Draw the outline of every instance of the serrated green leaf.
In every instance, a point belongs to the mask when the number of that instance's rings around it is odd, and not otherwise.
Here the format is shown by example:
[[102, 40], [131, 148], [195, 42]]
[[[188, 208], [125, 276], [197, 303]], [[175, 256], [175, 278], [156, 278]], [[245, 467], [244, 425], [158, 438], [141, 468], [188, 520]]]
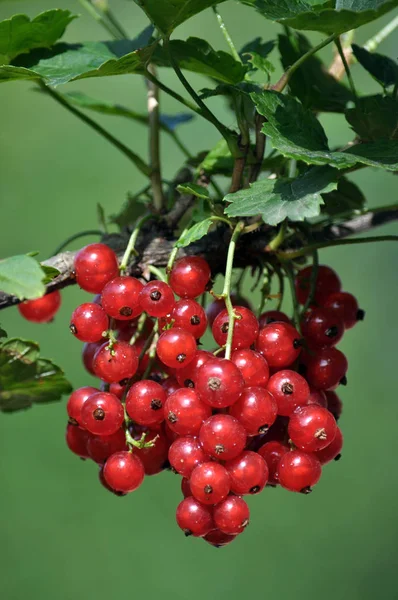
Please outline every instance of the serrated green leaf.
[[0, 410], [4, 412], [10, 412], [28, 408], [34, 403], [45, 403], [59, 400], [63, 394], [71, 392], [72, 388], [61, 369], [51, 361], [39, 357], [39, 346], [33, 342], [14, 338], [3, 343], [0, 347]]
[[329, 167], [316, 167], [310, 169], [300, 176], [294, 179], [283, 178], [262, 180], [252, 184], [250, 188], [227, 195], [224, 200], [230, 203], [224, 211], [228, 216], [235, 217], [253, 216], [261, 214], [263, 221], [271, 226], [275, 226], [286, 219], [293, 221], [302, 221], [307, 218], [319, 216], [320, 212], [320, 206], [324, 203], [321, 194], [331, 191], [337, 187], [337, 171]]
[[0, 288], [3, 292], [14, 295], [20, 299], [32, 299], [40, 297], [44, 294], [45, 288], [43, 281], [44, 274], [38, 262], [31, 257], [24, 255], [16, 255], [0, 261]]
[[371, 52], [355, 44], [352, 44], [353, 53], [358, 62], [369, 72], [371, 76], [383, 86], [395, 85], [398, 80], [398, 65], [396, 61], [386, 56], [373, 52]]
[[203, 186], [191, 182], [178, 185], [177, 188], [178, 191], [183, 194], [193, 195], [199, 198], [205, 199], [209, 199], [210, 195], [208, 189]]
[[[351, 91], [328, 72], [327, 68], [318, 57], [313, 55], [307, 59], [303, 65], [297, 69], [289, 81], [289, 87], [292, 94], [299, 98], [303, 105], [315, 111], [328, 112], [343, 112], [348, 102], [354, 99]], [[289, 35], [278, 35], [278, 44], [282, 65], [286, 70], [313, 47], [303, 34]]]
[[363, 141], [376, 140], [383, 138], [387, 139], [394, 137], [398, 137], [398, 101], [389, 96], [376, 95], [358, 98], [355, 108], [346, 109], [345, 115], [347, 120], [353, 129]]
[[269, 80], [270, 74], [275, 71], [275, 68], [271, 62], [265, 58], [255, 52], [251, 52], [249, 61], [251, 64], [254, 70], [259, 70], [266, 74]]
[[42, 280], [44, 285], [48, 284], [49, 283], [56, 277], [60, 274], [60, 271], [54, 267], [42, 264], [40, 266], [44, 274], [43, 280]]
[[324, 201], [324, 206], [322, 206], [322, 212], [332, 216], [357, 210], [363, 209], [366, 203], [365, 197], [357, 185], [345, 177], [343, 177], [338, 179], [337, 189], [327, 193], [321, 194]]
[[168, 35], [179, 25], [193, 16], [208, 8], [224, 2], [226, 0], [137, 0], [133, 1], [142, 8], [148, 17], [158, 30], [164, 34]]
[[0, 326], [0, 338], [7, 338], [7, 334], [5, 330]]
[[191, 228], [182, 235], [176, 243], [176, 248], [185, 247], [202, 238], [207, 234], [209, 229], [213, 222], [212, 218], [208, 218], [191, 227]]
[[67, 10], [55, 9], [41, 13], [31, 20], [25, 15], [19, 14], [0, 22], [0, 64], [7, 64], [17, 56], [21, 54], [26, 53], [35, 48], [50, 48], [63, 34], [68, 24], [77, 17]]
[[253, 52], [265, 58], [271, 53], [275, 46], [275, 41], [273, 40], [263, 42], [262, 37], [258, 37], [243, 46], [239, 53], [243, 63], [246, 64], [249, 62], [249, 57]]

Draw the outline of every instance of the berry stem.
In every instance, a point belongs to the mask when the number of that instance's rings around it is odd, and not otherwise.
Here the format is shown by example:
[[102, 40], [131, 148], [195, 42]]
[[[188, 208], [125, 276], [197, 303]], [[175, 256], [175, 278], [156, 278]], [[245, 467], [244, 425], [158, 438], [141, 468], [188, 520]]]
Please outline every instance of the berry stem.
[[148, 271], [156, 277], [157, 279], [166, 283], [167, 282], [167, 278], [162, 272], [162, 271], [153, 265], [148, 265]]
[[313, 264], [310, 277], [310, 281], [309, 292], [308, 297], [302, 310], [302, 314], [304, 315], [313, 302], [316, 290], [316, 286], [318, 274], [319, 262], [319, 258], [318, 251], [314, 249], [313, 256]]
[[299, 250], [285, 251], [278, 251], [277, 254], [278, 258], [282, 260], [292, 260], [304, 256], [313, 252], [313, 251], [325, 248], [343, 245], [357, 244], [386, 241], [398, 241], [398, 235], [384, 235], [382, 236], [372, 236], [364, 238], [354, 239], [340, 239], [312, 244], [304, 247]]
[[[164, 205], [164, 198], [162, 186], [160, 152], [160, 137], [159, 104], [159, 88], [152, 80], [147, 80], [147, 100], [148, 110], [149, 132], [149, 148], [151, 175], [150, 175], [153, 198], [153, 202], [154, 208], [157, 212], [161, 211]], [[156, 69], [151, 63], [148, 67], [148, 71], [152, 73], [156, 76]]]
[[126, 429], [125, 431], [126, 443], [130, 446], [130, 450], [131, 452], [134, 447], [139, 449], [152, 447], [154, 446], [156, 442], [157, 436], [152, 440], [148, 442], [145, 442], [146, 437], [147, 433], [144, 432], [139, 440], [135, 440], [131, 435], [128, 429]]
[[235, 314], [230, 296], [231, 288], [232, 273], [235, 250], [237, 241], [244, 228], [244, 222], [239, 220], [234, 230], [230, 241], [228, 250], [224, 286], [222, 296], [225, 300], [226, 308], [228, 312], [229, 320], [228, 332], [225, 353], [225, 358], [229, 360], [231, 356], [233, 332], [234, 328]]
[[[178, 240], [177, 240], [170, 254], [166, 268], [166, 272], [169, 277], [170, 274], [172, 269], [179, 250], [178, 246], [177, 245]], [[179, 239], [183, 237], [187, 233], [189, 228], [184, 228], [180, 235]]]
[[345, 70], [348, 81], [354, 98], [358, 97], [354, 82], [352, 76], [350, 68], [339, 37], [337, 36], [334, 40], [343, 65]]
[[287, 220], [285, 219], [282, 223], [277, 234], [269, 243], [267, 247], [267, 251], [273, 252], [277, 250], [282, 244], [284, 242], [286, 233], [287, 225]]
[[137, 329], [133, 336], [131, 338], [129, 342], [130, 345], [134, 345], [137, 340], [140, 336], [143, 331], [147, 319], [147, 315], [144, 311], [140, 316], [138, 320]]
[[149, 220], [153, 218], [153, 214], [149, 215], [146, 215], [137, 221], [128, 243], [121, 262], [119, 268], [121, 275], [127, 268], [128, 264], [131, 253], [136, 253], [135, 248], [135, 244], [142, 226]]
[[95, 235], [96, 236], [102, 236], [102, 232], [99, 230], [86, 230], [81, 232], [80, 232], [73, 235], [69, 237], [65, 240], [57, 247], [53, 253], [54, 255], [59, 253], [65, 249], [70, 243], [82, 237]]
[[222, 33], [229, 47], [231, 53], [235, 60], [242, 63], [242, 61], [231, 37], [226, 27], [225, 23], [216, 6], [213, 6], [213, 11], [215, 15]]
[[398, 14], [393, 20], [386, 24], [387, 25], [383, 28], [376, 34], [371, 38], [364, 44], [364, 48], [370, 52], [373, 52], [379, 45], [383, 41], [398, 27]]

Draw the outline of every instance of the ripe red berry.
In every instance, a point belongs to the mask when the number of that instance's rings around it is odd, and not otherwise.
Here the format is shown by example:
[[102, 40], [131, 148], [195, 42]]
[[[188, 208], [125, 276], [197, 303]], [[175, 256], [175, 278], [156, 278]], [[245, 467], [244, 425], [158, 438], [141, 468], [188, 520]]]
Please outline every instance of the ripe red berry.
[[264, 357], [259, 353], [249, 349], [241, 349], [235, 351], [232, 355], [231, 360], [239, 369], [243, 377], [246, 386], [251, 387], [266, 387], [269, 377], [269, 367]]
[[363, 320], [364, 316], [364, 312], [360, 310], [356, 299], [352, 294], [345, 292], [335, 292], [328, 296], [323, 305], [326, 308], [332, 311], [342, 319], [346, 329], [350, 329], [356, 324], [358, 320]]
[[142, 484], [145, 475], [144, 468], [140, 459], [134, 454], [128, 451], [123, 451], [116, 453], [109, 457], [105, 464], [103, 473], [105, 480], [112, 489], [119, 492], [129, 493], [135, 490]]
[[77, 389], [73, 391], [67, 402], [67, 413], [69, 417], [69, 422], [75, 425], [81, 425], [82, 420], [81, 417], [82, 408], [84, 404], [91, 396], [99, 391], [98, 389], [90, 386], [86, 386]]
[[229, 413], [241, 423], [249, 436], [253, 436], [266, 432], [275, 421], [277, 416], [277, 403], [271, 394], [263, 388], [255, 387], [244, 388], [243, 393], [235, 404], [229, 408]]
[[[318, 268], [315, 287], [314, 303], [322, 306], [325, 301], [330, 294], [341, 291], [341, 282], [334, 270], [327, 266], [321, 265]], [[311, 275], [313, 267], [309, 266], [301, 270], [297, 275], [295, 284], [297, 298], [300, 304], [305, 304], [309, 296], [311, 285]]]
[[184, 497], [185, 498], [193, 495], [190, 489], [189, 479], [188, 479], [185, 477], [184, 476], [181, 480], [181, 491]]
[[205, 290], [211, 276], [210, 268], [208, 264], [203, 258], [195, 256], [188, 256], [178, 260], [173, 267], [169, 279], [169, 284], [175, 293], [182, 298], [194, 298], [202, 294]]
[[226, 498], [230, 490], [230, 477], [226, 469], [220, 464], [216, 462], [205, 462], [195, 468], [192, 472], [190, 478], [190, 487], [192, 494], [196, 499], [205, 504], [217, 504]]
[[343, 353], [334, 347], [329, 347], [318, 349], [315, 354], [305, 353], [302, 358], [304, 365], [304, 375], [310, 385], [311, 386], [321, 390], [328, 390], [336, 388], [345, 377], [348, 367], [347, 359]]
[[20, 313], [26, 320], [37, 323], [44, 323], [52, 320], [59, 309], [61, 304], [61, 293], [57, 290], [39, 298], [22, 302], [17, 306]]
[[161, 334], [157, 343], [156, 351], [159, 358], [166, 366], [178, 369], [187, 366], [194, 358], [197, 350], [197, 346], [194, 336], [190, 333], [180, 328], [172, 328], [172, 329], [165, 331]]
[[336, 422], [332, 414], [326, 408], [313, 404], [306, 406], [300, 407], [291, 415], [288, 427], [288, 434], [295, 446], [305, 451], [310, 452], [321, 450], [330, 444], [333, 440], [336, 434], [337, 428]]
[[262, 456], [255, 452], [247, 450], [235, 458], [225, 463], [225, 468], [229, 474], [231, 483], [230, 488], [232, 492], [238, 495], [253, 494], [259, 493], [265, 486], [267, 482], [269, 474], [269, 470], [266, 462]]
[[215, 408], [224, 408], [231, 405], [238, 400], [244, 388], [244, 381], [241, 373], [236, 365], [230, 360], [213, 357], [206, 361], [199, 369], [196, 377], [195, 388], [203, 402]]
[[95, 435], [91, 436], [87, 443], [87, 451], [90, 458], [97, 463], [103, 465], [110, 456], [117, 452], [128, 450], [125, 438], [125, 433], [123, 429], [118, 429], [113, 435]]
[[[208, 321], [210, 328], [211, 328], [217, 316], [226, 308], [225, 304], [225, 300], [223, 298], [219, 298], [210, 303], [206, 309], [206, 313]], [[230, 296], [231, 302], [233, 306], [241, 306], [246, 308], [251, 309], [249, 302], [244, 298], [233, 293]]]
[[198, 350], [195, 355], [194, 359], [187, 366], [177, 370], [176, 373], [176, 378], [179, 385], [186, 387], [195, 388], [196, 384], [196, 380], [199, 369], [202, 365], [210, 359], [214, 358], [210, 352], [202, 350]]
[[227, 534], [223, 532], [218, 529], [214, 529], [209, 533], [205, 536], [203, 538], [204, 541], [217, 548], [222, 547], [234, 541], [237, 537], [237, 535]]
[[170, 314], [175, 303], [174, 293], [169, 285], [162, 281], [151, 281], [142, 288], [140, 293], [139, 300], [141, 308], [144, 311], [149, 315], [155, 317], [163, 317]]
[[74, 268], [76, 275], [76, 279], [79, 286], [86, 291], [94, 293], [100, 293], [107, 282], [118, 276], [118, 262], [117, 257], [113, 250], [101, 243], [89, 245], [81, 249], [77, 254], [74, 261]]
[[206, 454], [197, 438], [188, 436], [186, 437], [179, 437], [172, 443], [169, 449], [168, 456], [171, 467], [178, 473], [187, 478], [189, 478], [194, 468], [203, 463], [209, 460], [209, 456]]
[[66, 430], [66, 443], [69, 449], [75, 454], [81, 458], [85, 459], [90, 457], [87, 451], [87, 444], [90, 437], [89, 432], [75, 425], [68, 424]]
[[340, 341], [344, 333], [344, 325], [343, 321], [339, 315], [333, 311], [326, 308], [319, 307], [308, 310], [302, 321], [301, 330], [303, 335], [310, 344], [316, 346], [334, 346]]
[[182, 299], [175, 304], [171, 312], [170, 319], [174, 321], [173, 327], [178, 327], [190, 332], [194, 337], [196, 339], [200, 339], [205, 332], [207, 327], [207, 319], [206, 314], [202, 306], [192, 299]]
[[216, 414], [207, 419], [203, 424], [199, 433], [199, 438], [205, 452], [209, 455], [220, 460], [231, 460], [240, 454], [243, 450], [246, 444], [246, 431], [239, 421], [230, 415], [220, 414]]
[[84, 303], [76, 308], [72, 314], [69, 328], [72, 334], [81, 341], [89, 343], [97, 342], [103, 339], [103, 333], [108, 329], [109, 323], [108, 316], [100, 305], [93, 303]]
[[283, 322], [290, 323], [290, 319], [286, 314], [281, 311], [277, 310], [271, 310], [265, 312], [260, 315], [259, 322], [259, 326], [261, 329], [270, 323], [275, 322]]
[[144, 441], [148, 443], [153, 441], [155, 445], [142, 448], [135, 448], [134, 453], [141, 461], [144, 467], [145, 475], [155, 475], [161, 472], [166, 468], [168, 468], [168, 452], [170, 443], [165, 433], [161, 430], [159, 431], [149, 431]]
[[337, 421], [342, 414], [343, 406], [342, 402], [338, 395], [333, 391], [326, 391], [325, 394], [327, 402], [327, 408], [333, 415]]
[[105, 392], [98, 392], [91, 396], [83, 405], [81, 414], [82, 424], [87, 430], [96, 435], [111, 435], [117, 431], [122, 425], [124, 418], [123, 406], [118, 398], [112, 394]]
[[240, 497], [231, 495], [214, 507], [213, 516], [216, 527], [225, 533], [236, 535], [242, 533], [245, 528], [249, 523], [250, 513], [247, 503]]
[[289, 447], [280, 441], [275, 440], [271, 440], [262, 445], [258, 450], [258, 454], [265, 460], [268, 466], [269, 472], [268, 484], [275, 486], [279, 484], [278, 467], [281, 458], [289, 451]]
[[126, 389], [126, 385], [122, 385], [118, 382], [114, 382], [109, 385], [109, 392], [115, 395], [121, 400], [123, 397]]
[[164, 420], [164, 405], [166, 401], [166, 393], [160, 384], [150, 380], [142, 380], [133, 384], [127, 393], [126, 400], [126, 410], [130, 418], [138, 424], [150, 427], [154, 425], [159, 424]]
[[96, 351], [93, 362], [93, 368], [96, 375], [108, 383], [119, 382], [127, 378], [131, 378], [136, 373], [138, 366], [138, 356], [134, 347], [124, 342], [116, 342], [111, 348], [107, 341]]
[[183, 436], [188, 435], [196, 435], [199, 431], [203, 423], [211, 414], [211, 408], [206, 404], [201, 401], [195, 390], [188, 388], [182, 388], [167, 397], [164, 407], [164, 414], [170, 428], [179, 435]]
[[296, 360], [300, 353], [301, 349], [301, 341], [299, 332], [293, 326], [288, 323], [278, 322], [274, 322], [269, 324], [260, 331], [255, 345], [257, 350], [262, 354], [267, 361], [269, 367], [278, 369], [288, 367]]
[[334, 460], [338, 460], [343, 446], [343, 438], [341, 430], [338, 426], [337, 428], [336, 435], [331, 443], [325, 448], [321, 450], [317, 451], [313, 453], [322, 465], [326, 464]]
[[[234, 310], [236, 317], [234, 324], [234, 330], [232, 340], [232, 349], [245, 348], [249, 348], [255, 341], [258, 335], [259, 328], [257, 318], [251, 310], [241, 306], [235, 306]], [[227, 341], [229, 326], [229, 317], [226, 308], [218, 315], [214, 321], [212, 328], [213, 337], [219, 346], [224, 346]]]
[[325, 408], [328, 408], [327, 403], [327, 398], [325, 392], [311, 387], [310, 390], [310, 394], [307, 401], [307, 404], [316, 404]]
[[279, 477], [279, 482], [281, 486], [288, 490], [296, 492], [307, 493], [311, 491], [312, 486], [316, 484], [320, 478], [322, 469], [319, 461], [314, 455], [298, 450], [284, 453], [280, 461], [277, 469]]
[[140, 293], [144, 287], [142, 283], [134, 277], [123, 276], [114, 278], [106, 284], [102, 291], [101, 300], [102, 307], [110, 317], [123, 321], [133, 319], [142, 313], [142, 308], [140, 302]]
[[214, 524], [211, 507], [201, 503], [192, 496], [190, 496], [181, 501], [177, 508], [176, 515], [176, 520], [178, 525], [184, 532], [186, 536], [192, 535], [196, 537], [202, 537], [209, 533], [214, 528]]
[[171, 376], [170, 376], [163, 380], [161, 384], [166, 393], [167, 396], [180, 389], [180, 386], [175, 377]]
[[300, 375], [294, 371], [290, 370], [281, 370], [272, 375], [267, 385], [267, 389], [272, 395], [277, 402], [278, 410], [278, 414], [282, 416], [290, 416], [297, 407], [307, 405], [310, 392], [310, 389], [305, 379]]
[[103, 341], [100, 342], [88, 343], [83, 344], [82, 355], [82, 360], [85, 368], [90, 374], [95, 375], [93, 366], [93, 362], [95, 354], [99, 348], [103, 345]]

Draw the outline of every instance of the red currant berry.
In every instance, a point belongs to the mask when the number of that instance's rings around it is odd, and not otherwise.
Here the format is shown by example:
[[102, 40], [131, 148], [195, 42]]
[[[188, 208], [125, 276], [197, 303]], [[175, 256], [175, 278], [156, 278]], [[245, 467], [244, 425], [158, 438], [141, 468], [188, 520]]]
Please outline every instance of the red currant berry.
[[169, 376], [169, 377], [163, 380], [161, 384], [166, 393], [166, 396], [168, 396], [181, 388], [178, 382], [175, 377], [171, 376]]
[[160, 384], [150, 380], [142, 380], [133, 384], [129, 390], [126, 397], [126, 410], [130, 418], [135, 422], [141, 425], [148, 426], [159, 424], [164, 420], [164, 405], [166, 401], [166, 393]]
[[196, 342], [194, 336], [190, 333], [180, 328], [172, 328], [172, 329], [165, 331], [161, 334], [157, 343], [156, 351], [159, 358], [166, 366], [178, 369], [186, 366], [194, 359], [197, 349]]
[[95, 375], [93, 364], [94, 356], [98, 349], [102, 346], [104, 342], [102, 340], [101, 342], [89, 343], [84, 343], [82, 351], [82, 360], [85, 368], [90, 374]]
[[205, 504], [217, 504], [226, 498], [230, 490], [230, 477], [226, 469], [220, 464], [216, 462], [205, 462], [195, 468], [190, 477], [190, 486], [192, 494], [196, 499]]
[[236, 365], [230, 360], [213, 357], [206, 361], [199, 369], [196, 377], [195, 388], [203, 402], [215, 408], [224, 408], [231, 405], [237, 401], [243, 390], [244, 386], [244, 381], [241, 373]]
[[101, 303], [103, 308], [110, 317], [120, 320], [127, 320], [132, 319], [141, 314], [143, 310], [140, 303], [140, 293], [143, 289], [143, 284], [137, 279], [132, 277], [124, 276], [122, 277], [117, 277], [108, 282], [103, 289], [101, 299]]
[[[317, 272], [315, 288], [314, 302], [319, 305], [322, 305], [330, 294], [341, 291], [341, 282], [334, 270], [327, 266], [320, 265]], [[308, 298], [311, 287], [311, 275], [313, 267], [310, 266], [303, 269], [297, 274], [295, 283], [296, 287], [296, 293], [299, 303], [304, 305]]]
[[314, 456], [320, 461], [321, 465], [326, 464], [334, 460], [338, 460], [340, 458], [343, 445], [343, 438], [341, 430], [338, 426], [337, 428], [336, 435], [331, 443], [325, 448], [321, 450], [314, 452]]
[[[234, 322], [234, 330], [232, 340], [232, 349], [244, 348], [248, 348], [256, 341], [259, 330], [258, 322], [253, 312], [246, 308], [241, 306], [235, 306], [234, 310], [236, 318]], [[212, 329], [213, 336], [215, 340], [220, 346], [224, 346], [227, 340], [229, 325], [229, 317], [226, 308], [217, 316], [213, 324]]]
[[228, 534], [223, 532], [218, 529], [215, 529], [202, 538], [202, 539], [214, 547], [218, 548], [222, 547], [234, 541], [237, 537], [236, 535]]
[[90, 397], [84, 404], [81, 412], [82, 424], [87, 430], [96, 435], [113, 435], [121, 426], [124, 419], [124, 415], [123, 406], [117, 397], [112, 394], [105, 392], [98, 392]]
[[144, 467], [145, 475], [149, 475], [149, 476], [157, 474], [161, 472], [169, 466], [168, 459], [168, 452], [170, 443], [166, 435], [163, 431], [149, 431], [145, 439], [145, 443], [154, 442], [154, 445], [142, 448], [135, 448], [134, 452], [141, 461]]
[[102, 464], [99, 469], [99, 480], [101, 484], [106, 490], [110, 492], [116, 496], [121, 497], [126, 496], [126, 494], [122, 492], [118, 492], [118, 491], [112, 489], [105, 480], [103, 470], [104, 472], [104, 467]]
[[296, 360], [300, 353], [301, 349], [301, 341], [299, 332], [293, 326], [288, 323], [278, 322], [274, 322], [269, 324], [260, 331], [255, 345], [257, 350], [262, 354], [271, 368], [284, 368], [290, 366]]
[[126, 443], [124, 429], [120, 429], [111, 435], [91, 436], [87, 444], [87, 452], [92, 460], [101, 465], [112, 455], [117, 452], [123, 451], [128, 449]]
[[333, 311], [326, 308], [318, 307], [308, 311], [304, 317], [301, 326], [301, 330], [303, 335], [310, 345], [319, 346], [334, 346], [340, 341], [344, 333], [344, 324], [342, 319]]
[[183, 477], [181, 481], [181, 491], [185, 499], [186, 498], [193, 495], [192, 494], [190, 487], [189, 480], [185, 477]]
[[245, 528], [249, 523], [250, 512], [247, 503], [240, 497], [231, 495], [214, 507], [213, 516], [216, 527], [225, 533], [235, 535], [242, 533]]
[[[225, 304], [225, 300], [223, 298], [219, 298], [210, 303], [206, 309], [206, 313], [208, 321], [210, 328], [211, 328], [217, 316], [226, 308]], [[231, 302], [233, 306], [241, 306], [246, 308], [251, 309], [249, 302], [244, 298], [232, 293], [230, 296]]]
[[139, 302], [140, 300], [141, 309], [151, 316], [156, 317], [163, 317], [170, 314], [175, 303], [175, 300], [173, 292], [170, 286], [164, 282], [160, 281], [151, 281], [143, 287], [140, 293]]
[[194, 256], [188, 256], [178, 260], [172, 269], [169, 279], [169, 284], [175, 293], [182, 298], [194, 298], [204, 293], [211, 276], [210, 268], [208, 264], [203, 258]]
[[337, 394], [333, 391], [326, 391], [325, 394], [327, 402], [327, 408], [333, 415], [337, 421], [340, 417], [342, 413], [343, 407], [342, 401]]
[[196, 435], [199, 431], [203, 423], [211, 414], [211, 407], [201, 401], [195, 390], [187, 388], [182, 388], [168, 396], [164, 406], [164, 414], [171, 429], [181, 436], [190, 435]]
[[121, 401], [123, 397], [126, 389], [126, 386], [119, 383], [118, 382], [114, 382], [109, 385], [109, 392], [113, 394], [119, 398]]
[[171, 467], [178, 473], [187, 478], [189, 478], [194, 468], [203, 463], [210, 460], [209, 456], [204, 451], [197, 438], [196, 437], [185, 437], [179, 437], [170, 445], [168, 456]]
[[257, 435], [266, 432], [275, 421], [277, 416], [277, 403], [271, 394], [263, 388], [255, 387], [244, 388], [243, 393], [235, 404], [229, 409], [229, 413], [238, 420], [245, 429], [249, 436]]
[[103, 288], [107, 282], [111, 280], [118, 275], [118, 262], [117, 257], [113, 250], [101, 243], [89, 245], [81, 249], [77, 254], [74, 261], [74, 268], [76, 275], [76, 279], [79, 286], [86, 291], [94, 293], [101, 293]]
[[266, 461], [258, 453], [246, 450], [234, 459], [230, 460], [225, 463], [225, 468], [229, 474], [231, 482], [230, 488], [232, 492], [238, 495], [253, 494], [259, 493], [265, 486], [267, 482], [269, 474], [269, 470]]
[[246, 431], [239, 421], [230, 415], [220, 414], [216, 414], [207, 419], [203, 424], [199, 433], [199, 438], [205, 452], [209, 455], [220, 460], [231, 460], [240, 454], [243, 450], [246, 444]]
[[68, 424], [66, 430], [66, 443], [69, 449], [75, 454], [81, 458], [85, 459], [90, 457], [87, 451], [87, 445], [90, 438], [89, 432], [75, 425]]
[[266, 387], [269, 377], [269, 368], [267, 363], [263, 356], [257, 352], [249, 349], [241, 349], [235, 351], [232, 355], [231, 360], [239, 369], [243, 377], [246, 386], [251, 387]]
[[294, 371], [290, 370], [281, 370], [272, 375], [267, 385], [267, 389], [272, 395], [276, 401], [278, 406], [278, 414], [282, 416], [290, 416], [297, 407], [307, 405], [310, 392], [310, 389], [305, 379], [300, 375]]
[[61, 293], [57, 290], [39, 298], [22, 302], [17, 306], [20, 313], [26, 320], [37, 323], [44, 323], [52, 320], [60, 307], [61, 303]]
[[138, 366], [138, 356], [134, 347], [124, 342], [116, 342], [111, 348], [107, 341], [96, 351], [93, 362], [93, 368], [96, 376], [109, 383], [118, 382], [131, 377], [136, 373]]
[[309, 452], [321, 450], [330, 444], [333, 440], [336, 434], [337, 428], [336, 422], [332, 414], [326, 408], [313, 404], [298, 408], [291, 416], [288, 427], [288, 434], [292, 441], [299, 449]]
[[272, 310], [264, 312], [260, 316], [259, 321], [259, 325], [260, 329], [264, 328], [267, 324], [274, 322], [283, 322], [290, 323], [290, 319], [286, 314], [281, 311], [277, 310]]
[[310, 388], [310, 394], [307, 401], [307, 404], [316, 404], [325, 408], [328, 408], [327, 403], [327, 398], [325, 392], [321, 390], [318, 390], [314, 388]]
[[171, 312], [170, 318], [174, 321], [173, 327], [181, 328], [189, 332], [197, 339], [201, 338], [205, 332], [207, 327], [207, 319], [206, 314], [202, 306], [192, 299], [182, 299], [175, 304]]
[[143, 465], [140, 459], [134, 454], [128, 451], [123, 451], [116, 453], [109, 457], [105, 464], [103, 473], [106, 482], [113, 490], [125, 493], [129, 493], [137, 489], [143, 482], [145, 474]]
[[97, 304], [91, 303], [84, 303], [76, 308], [72, 314], [69, 328], [72, 334], [81, 341], [89, 343], [98, 342], [103, 338], [102, 334], [108, 329], [109, 323], [108, 317], [102, 307]]
[[67, 413], [69, 417], [69, 422], [74, 425], [81, 425], [81, 416], [82, 408], [84, 404], [93, 394], [98, 393], [98, 389], [90, 386], [86, 386], [77, 389], [72, 393], [68, 400], [67, 405]]
[[345, 377], [348, 367], [348, 363], [344, 353], [333, 347], [317, 349], [316, 354], [311, 354], [307, 353], [303, 356], [304, 370], [305, 377], [311, 386], [321, 390], [327, 390], [336, 388]]
[[214, 528], [214, 524], [211, 507], [201, 503], [192, 496], [188, 496], [178, 505], [176, 512], [176, 519], [178, 526], [182, 529], [186, 536], [192, 535], [196, 537], [202, 537], [210, 532]]
[[179, 385], [186, 387], [195, 388], [195, 384], [198, 371], [201, 366], [210, 359], [214, 358], [210, 352], [202, 350], [198, 350], [195, 355], [194, 359], [187, 366], [177, 370], [176, 373], [176, 378]]
[[305, 493], [310, 493], [312, 486], [319, 481], [321, 474], [321, 465], [319, 461], [313, 454], [309, 454], [298, 450], [284, 453], [277, 468], [280, 485], [289, 491]]
[[268, 466], [269, 472], [268, 485], [275, 486], [279, 484], [278, 467], [280, 461], [282, 457], [289, 451], [289, 447], [283, 443], [277, 440], [273, 440], [267, 442], [261, 446], [258, 450], [258, 454], [265, 460]]
[[335, 292], [327, 297], [323, 305], [326, 308], [334, 312], [343, 322], [346, 329], [350, 329], [356, 324], [358, 320], [363, 320], [364, 316], [364, 312], [360, 310], [356, 299], [352, 294], [345, 292]]

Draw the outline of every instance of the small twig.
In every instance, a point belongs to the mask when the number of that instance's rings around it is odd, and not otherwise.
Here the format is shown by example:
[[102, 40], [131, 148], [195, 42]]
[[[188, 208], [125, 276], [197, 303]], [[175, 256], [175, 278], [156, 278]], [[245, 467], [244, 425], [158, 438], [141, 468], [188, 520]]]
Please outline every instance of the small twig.
[[225, 353], [225, 358], [230, 360], [232, 349], [232, 343], [235, 319], [236, 317], [230, 296], [231, 290], [232, 271], [233, 267], [235, 250], [237, 241], [244, 227], [244, 222], [240, 221], [236, 226], [233, 233], [229, 244], [225, 274], [224, 288], [223, 289], [222, 296], [224, 297], [229, 319], [228, 324], [228, 329]]
[[344, 66], [345, 72], [354, 98], [357, 98], [357, 94], [355, 86], [350, 69], [346, 56], [339, 37], [336, 37], [334, 41], [338, 50], [342, 63]]
[[[353, 41], [355, 33], [355, 30], [350, 30], [341, 36], [341, 42], [344, 54], [346, 58], [347, 63], [350, 64], [353, 62], [354, 58], [352, 51], [351, 45]], [[335, 55], [333, 60], [328, 70], [329, 74], [336, 78], [338, 81], [342, 78], [345, 72], [344, 66], [337, 48], [336, 47]]]
[[127, 246], [125, 251], [121, 262], [119, 268], [120, 273], [123, 273], [127, 268], [131, 254], [135, 252], [135, 245], [139, 234], [142, 227], [145, 223], [151, 219], [153, 219], [153, 215], [146, 215], [137, 221], [137, 222], [131, 235]]
[[393, 20], [386, 24], [386, 26], [384, 27], [364, 44], [364, 48], [370, 52], [373, 52], [398, 26], [398, 14]]
[[225, 23], [216, 6], [213, 6], [213, 11], [215, 14], [221, 30], [223, 34], [232, 55], [236, 61], [242, 62], [241, 58], [226, 27]]
[[319, 249], [333, 247], [343, 245], [349, 245], [387, 241], [398, 241], [398, 235], [386, 235], [382, 236], [372, 236], [364, 238], [346, 240], [344, 239], [312, 244], [295, 251], [280, 251], [276, 253], [278, 257], [283, 260], [290, 260], [310, 254]]
[[250, 183], [256, 181], [261, 171], [262, 164], [264, 156], [266, 144], [266, 137], [262, 130], [263, 125], [265, 121], [264, 117], [258, 113], [256, 113], [255, 120], [255, 163], [252, 165], [249, 178]]
[[[152, 80], [147, 80], [148, 91], [147, 95], [148, 101], [149, 131], [149, 148], [151, 173], [150, 175], [154, 207], [157, 212], [161, 211], [164, 205], [164, 199], [162, 185], [160, 154], [160, 139], [159, 116], [159, 88]], [[147, 70], [156, 76], [155, 66], [149, 65]]]
[[103, 12], [102, 11], [98, 11], [96, 7], [92, 4], [90, 0], [79, 0], [80, 3], [94, 19], [104, 27], [114, 38], [119, 39], [123, 39], [127, 36], [122, 36], [117, 30], [112, 23], [107, 21]]

